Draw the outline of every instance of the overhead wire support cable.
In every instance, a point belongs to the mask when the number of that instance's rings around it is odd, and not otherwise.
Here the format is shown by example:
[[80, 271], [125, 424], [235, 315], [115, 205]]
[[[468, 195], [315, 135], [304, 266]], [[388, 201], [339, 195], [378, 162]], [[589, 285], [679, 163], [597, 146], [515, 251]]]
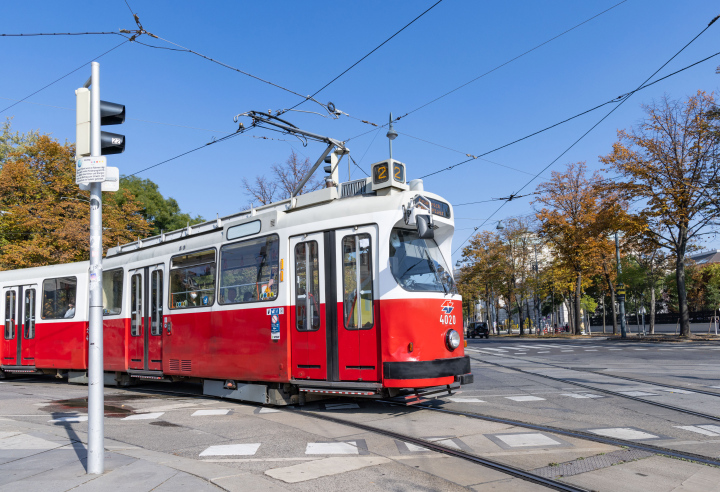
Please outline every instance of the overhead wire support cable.
[[[384, 41], [358, 60], [315, 92], [305, 99], [311, 99], [340, 78], [375, 52], [418, 20], [444, 0], [439, 0], [432, 5]], [[294, 109], [305, 102], [304, 100], [289, 109]]]
[[69, 33], [71, 32], [63, 33], [62, 32], [56, 33], [0, 33], [0, 37], [25, 37], [48, 36], [71, 36], [94, 35], [122, 35], [118, 32], [111, 31], [109, 32], [79, 32]]
[[463, 88], [509, 64], [553, 41], [572, 31], [615, 8], [626, 2], [628, 0], [623, 0], [618, 3], [572, 27], [524, 52], [505, 62], [493, 68], [465, 83], [424, 104], [396, 118], [396, 121], [424, 108], [429, 105]]
[[[465, 83], [400, 116], [396, 117], [393, 122], [397, 121], [445, 97], [470, 84], [521, 58], [530, 53], [570, 32], [617, 7], [626, 2], [628, 0], [623, 0], [618, 3], [570, 28], [541, 43], [530, 49], [510, 59]], [[371, 132], [368, 131], [347, 139], [349, 141]], [[366, 120], [359, 120], [365, 123], [375, 126], [379, 126]], [[380, 125], [380, 128], [387, 126], [389, 123]]]
[[[720, 15], [712, 19], [706, 27], [702, 30], [647, 78], [634, 90], [622, 96], [622, 99], [604, 116], [588, 130], [584, 133], [559, 155], [512, 195], [517, 195], [528, 186], [539, 176], [556, 162], [586, 136], [606, 119], [615, 111], [636, 92], [643, 88], [648, 82], [651, 79], [681, 53], [713, 25]], [[481, 227], [509, 202], [508, 200], [502, 203], [495, 212], [479, 226], [474, 229], [473, 233], [460, 244], [453, 252], [454, 255], [474, 234], [477, 230]]]
[[141, 173], [159, 166], [166, 163], [202, 149], [214, 144], [222, 142], [230, 139], [236, 136], [240, 135], [254, 127], [251, 126], [239, 129], [235, 132], [226, 135], [218, 139], [216, 139], [175, 156], [152, 165], [135, 172], [127, 176], [136, 176]]
[[85, 67], [93, 61], [95, 61], [118, 48], [128, 42], [128, 40], [126, 40], [121, 43], [99, 55], [93, 58], [89, 61], [84, 63], [78, 67], [69, 72], [50, 83], [39, 89], [33, 92], [27, 96], [0, 110], [0, 114], [28, 99], [34, 95], [42, 91], [67, 77]]
[[632, 91], [623, 94], [603, 103], [537, 131], [478, 155], [467, 154], [470, 158], [452, 165], [422, 176], [421, 178], [425, 178], [443, 172], [448, 171], [454, 168], [480, 158], [544, 132], [610, 104], [623, 102], [625, 98], [639, 91], [647, 88], [668, 78], [678, 74], [686, 70], [720, 55], [720, 51], [711, 55], [649, 83], [647, 83]]

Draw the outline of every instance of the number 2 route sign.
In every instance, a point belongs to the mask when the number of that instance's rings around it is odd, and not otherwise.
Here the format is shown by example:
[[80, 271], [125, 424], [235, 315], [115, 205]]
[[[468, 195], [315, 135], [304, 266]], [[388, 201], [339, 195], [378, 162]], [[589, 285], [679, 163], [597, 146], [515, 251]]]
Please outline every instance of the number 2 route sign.
[[106, 177], [107, 158], [104, 156], [100, 156], [96, 157], [82, 157], [77, 160], [76, 165], [76, 184], [86, 184], [105, 181]]

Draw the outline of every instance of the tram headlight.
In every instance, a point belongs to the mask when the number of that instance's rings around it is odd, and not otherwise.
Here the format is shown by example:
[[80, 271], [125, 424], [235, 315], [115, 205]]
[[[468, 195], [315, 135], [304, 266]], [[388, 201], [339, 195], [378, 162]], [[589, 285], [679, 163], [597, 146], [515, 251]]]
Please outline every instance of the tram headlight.
[[448, 349], [452, 351], [459, 347], [460, 343], [460, 336], [458, 332], [454, 329], [450, 329], [446, 334], [446, 344]]

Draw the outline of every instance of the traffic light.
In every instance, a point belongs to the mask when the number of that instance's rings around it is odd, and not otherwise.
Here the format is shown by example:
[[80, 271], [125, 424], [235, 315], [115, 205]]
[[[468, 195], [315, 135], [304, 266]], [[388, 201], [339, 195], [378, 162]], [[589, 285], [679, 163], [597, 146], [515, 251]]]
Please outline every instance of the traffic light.
[[[90, 156], [90, 90], [84, 88], [76, 89], [76, 157]], [[120, 104], [113, 103], [100, 100], [101, 125], [115, 125], [122, 124], [125, 119], [125, 106]], [[124, 152], [125, 146], [125, 135], [101, 131], [101, 155], [107, 155], [118, 154]]]

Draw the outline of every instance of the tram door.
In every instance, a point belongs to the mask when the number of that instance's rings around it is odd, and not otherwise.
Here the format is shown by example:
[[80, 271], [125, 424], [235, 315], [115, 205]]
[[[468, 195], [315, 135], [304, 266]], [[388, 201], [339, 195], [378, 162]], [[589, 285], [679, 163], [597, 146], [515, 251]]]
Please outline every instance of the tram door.
[[323, 380], [327, 379], [327, 353], [325, 308], [326, 310], [325, 289], [324, 238], [322, 232], [290, 238], [292, 289], [291, 319], [293, 324], [291, 331], [292, 361], [292, 377], [296, 379], [304, 379]]
[[128, 343], [129, 361], [129, 369], [137, 370], [156, 371], [162, 371], [162, 323], [164, 307], [164, 265], [160, 264], [130, 271], [130, 297], [131, 305], [130, 338]]
[[377, 289], [376, 270], [374, 266], [377, 259], [377, 234], [375, 226], [363, 226], [335, 231], [335, 249], [338, 260], [337, 283], [337, 314], [338, 372], [340, 381], [379, 381], [379, 354], [378, 333], [375, 298]]
[[37, 294], [38, 290], [36, 285], [30, 285], [3, 289], [3, 304], [4, 332], [2, 343], [2, 365], [11, 366], [35, 366], [35, 322], [37, 306]]

